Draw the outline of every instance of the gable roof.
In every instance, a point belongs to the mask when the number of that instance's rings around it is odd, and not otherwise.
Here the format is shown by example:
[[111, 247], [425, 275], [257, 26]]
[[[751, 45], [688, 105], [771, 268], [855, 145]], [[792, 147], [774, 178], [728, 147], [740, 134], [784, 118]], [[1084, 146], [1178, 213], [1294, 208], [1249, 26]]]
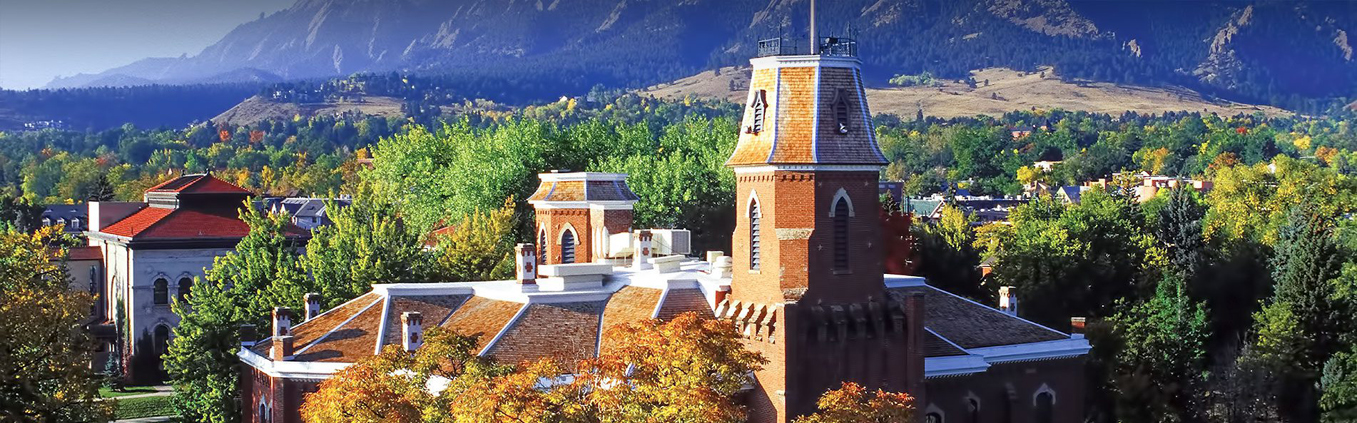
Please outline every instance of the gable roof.
[[[154, 207], [147, 207], [98, 231], [102, 233], [125, 237], [135, 240], [172, 240], [218, 238], [242, 238], [249, 234], [249, 224], [239, 219], [236, 209], [221, 208], [199, 209], [174, 209]], [[289, 237], [305, 237], [307, 233], [294, 225], [288, 224], [285, 230]]]
[[194, 194], [241, 194], [252, 195], [252, 192], [208, 174], [190, 174], [171, 179], [148, 189], [147, 192], [168, 192]]

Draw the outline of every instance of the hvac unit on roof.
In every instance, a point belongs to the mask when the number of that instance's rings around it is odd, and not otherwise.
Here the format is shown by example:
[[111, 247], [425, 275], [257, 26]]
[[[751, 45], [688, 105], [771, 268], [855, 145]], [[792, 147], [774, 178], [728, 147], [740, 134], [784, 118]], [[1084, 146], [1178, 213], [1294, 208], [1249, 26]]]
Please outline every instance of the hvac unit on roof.
[[687, 255], [691, 253], [691, 231], [684, 229], [651, 229], [654, 239], [654, 250], [660, 255]]

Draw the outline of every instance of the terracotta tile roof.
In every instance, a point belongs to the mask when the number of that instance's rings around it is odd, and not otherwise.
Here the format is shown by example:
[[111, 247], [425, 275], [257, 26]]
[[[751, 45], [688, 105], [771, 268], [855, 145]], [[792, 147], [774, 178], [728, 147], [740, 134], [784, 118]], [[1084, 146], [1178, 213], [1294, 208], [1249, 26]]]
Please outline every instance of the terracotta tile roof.
[[420, 312], [430, 328], [442, 322], [471, 297], [470, 295], [445, 295], [443, 296], [402, 296], [392, 298], [387, 315], [387, 324], [383, 345], [400, 345], [403, 332], [401, 314], [405, 312]]
[[67, 260], [72, 261], [85, 261], [94, 260], [101, 261], [103, 257], [101, 247], [97, 246], [83, 246], [79, 247], [73, 247], [68, 249], [68, 253]]
[[[310, 345], [335, 329], [358, 313], [377, 303], [376, 307], [380, 308], [381, 296], [375, 293], [368, 293], [323, 313], [310, 321], [301, 322], [293, 326], [292, 331], [295, 351], [303, 351]], [[255, 345], [252, 350], [267, 357], [271, 345], [270, 341], [266, 340]], [[264, 333], [271, 333], [272, 328], [259, 328]]]
[[658, 289], [630, 286], [625, 286], [610, 297], [603, 312], [602, 329], [602, 342], [604, 349], [620, 336], [625, 336], [626, 334], [613, 329], [618, 325], [652, 318], [663, 291]]
[[471, 297], [466, 301], [442, 323], [441, 327], [449, 329], [464, 335], [480, 335], [478, 350], [482, 350], [506, 325], [510, 324], [516, 314], [523, 308], [523, 304], [505, 301], [494, 300], [481, 297]]
[[487, 353], [502, 362], [515, 363], [543, 358], [557, 359], [569, 369], [578, 360], [596, 356], [598, 345], [598, 331], [606, 301], [583, 303], [543, 304], [529, 304], [527, 310], [495, 344], [491, 345]]
[[1003, 313], [996, 309], [979, 304], [929, 286], [910, 286], [890, 289], [890, 293], [903, 301], [903, 296], [915, 292], [923, 292], [925, 297], [925, 326], [939, 335], [963, 348], [975, 348], [1069, 339], [1068, 335]]
[[[174, 209], [155, 207], [147, 207], [131, 215], [100, 230], [99, 232], [131, 238], [135, 240], [148, 239], [240, 238], [249, 234], [249, 225], [240, 219], [236, 208], [184, 208]], [[287, 231], [289, 236], [301, 237], [307, 235], [307, 231], [288, 223]]]
[[337, 327], [309, 346], [305, 351], [298, 347], [295, 359], [299, 361], [340, 362], [353, 362], [358, 357], [370, 356], [376, 353], [376, 344], [383, 311], [383, 305], [379, 303], [364, 309], [350, 320]]
[[664, 320], [669, 320], [674, 318], [683, 313], [690, 312], [695, 312], [704, 317], [710, 317], [714, 316], [714, 310], [709, 306], [705, 296], [697, 289], [671, 289], [664, 299], [664, 303], [661, 307], [658, 318]]
[[196, 174], [194, 175], [185, 175], [172, 179], [148, 189], [147, 192], [172, 192], [196, 194], [252, 194], [252, 192], [208, 174]]

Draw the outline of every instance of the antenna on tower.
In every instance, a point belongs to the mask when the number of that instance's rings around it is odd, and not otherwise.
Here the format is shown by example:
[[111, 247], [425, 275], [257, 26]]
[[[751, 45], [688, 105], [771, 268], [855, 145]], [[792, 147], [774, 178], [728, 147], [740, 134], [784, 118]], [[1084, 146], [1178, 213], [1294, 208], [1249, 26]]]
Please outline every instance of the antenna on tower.
[[816, 11], [815, 0], [810, 0], [810, 50], [811, 48], [810, 54], [815, 55], [819, 54], [818, 48], [819, 44], [816, 26], [816, 20], [815, 13]]

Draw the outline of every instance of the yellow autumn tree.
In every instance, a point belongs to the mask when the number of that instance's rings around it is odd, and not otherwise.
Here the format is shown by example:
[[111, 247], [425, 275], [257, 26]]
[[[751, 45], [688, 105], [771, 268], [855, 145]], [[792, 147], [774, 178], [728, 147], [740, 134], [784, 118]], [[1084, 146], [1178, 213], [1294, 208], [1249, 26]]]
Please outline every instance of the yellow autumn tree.
[[0, 233], [0, 346], [0, 374], [5, 375], [0, 422], [75, 422], [106, 421], [111, 417], [112, 403], [96, 401], [100, 379], [90, 366], [96, 345], [82, 326], [87, 320], [92, 299], [88, 293], [70, 290], [69, 279], [61, 263], [65, 255], [54, 243], [63, 235], [61, 225], [40, 228], [30, 235], [7, 229]]
[[435, 271], [443, 281], [457, 281], [497, 280], [511, 276], [513, 271], [515, 210], [515, 200], [511, 197], [506, 199], [501, 208], [485, 212], [478, 210], [464, 218], [456, 225], [438, 230], [431, 234], [431, 241], [436, 245], [435, 262]]
[[879, 389], [873, 392], [855, 383], [845, 381], [839, 389], [829, 391], [822, 395], [817, 402], [819, 412], [798, 418], [795, 423], [904, 423], [913, 422], [914, 410], [913, 399], [909, 394], [888, 392]]

